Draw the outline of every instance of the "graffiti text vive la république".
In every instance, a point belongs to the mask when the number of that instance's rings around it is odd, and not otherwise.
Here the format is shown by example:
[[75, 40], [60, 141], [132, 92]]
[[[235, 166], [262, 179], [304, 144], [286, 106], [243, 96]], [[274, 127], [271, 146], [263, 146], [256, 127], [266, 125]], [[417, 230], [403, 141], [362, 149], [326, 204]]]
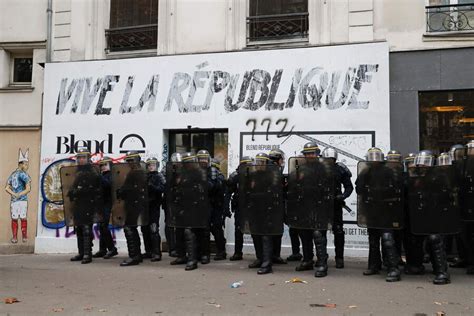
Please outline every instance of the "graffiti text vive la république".
[[[289, 87], [279, 87], [283, 74], [283, 69], [276, 69], [272, 76], [267, 70], [257, 69], [247, 71], [242, 75], [219, 70], [211, 71], [200, 70], [194, 71], [192, 75], [184, 72], [178, 72], [174, 73], [167, 95], [163, 110], [170, 111], [175, 104], [180, 113], [208, 111], [210, 107], [215, 94], [222, 93], [225, 89], [224, 108], [227, 113], [243, 109], [255, 111], [261, 108], [270, 111], [293, 108], [296, 98], [301, 108], [317, 110], [322, 107], [332, 110], [343, 108], [350, 109], [366, 109], [370, 106], [368, 100], [357, 100], [363, 86], [372, 82], [373, 76], [378, 70], [378, 64], [361, 64], [355, 67], [349, 67], [345, 70], [328, 71], [321, 67], [315, 67], [306, 72], [301, 67], [295, 70]], [[118, 75], [107, 75], [97, 78], [88, 77], [80, 78], [62, 78], [56, 105], [56, 115], [63, 114], [67, 105], [71, 100], [70, 113], [89, 114], [92, 104], [98, 94], [94, 115], [110, 115], [113, 109], [104, 105], [104, 100], [110, 92], [115, 92], [114, 87], [123, 78]], [[146, 87], [140, 88], [143, 92], [138, 100], [131, 102], [130, 95], [134, 86], [135, 76], [128, 76], [117, 113], [123, 114], [140, 112], [146, 107], [148, 112], [155, 112], [155, 105], [158, 95], [158, 89], [160, 82], [160, 74], [155, 74], [150, 78]], [[203, 104], [194, 104], [194, 98], [198, 89], [206, 89], [206, 96]], [[276, 101], [276, 96], [278, 91], [288, 91], [286, 100]]]

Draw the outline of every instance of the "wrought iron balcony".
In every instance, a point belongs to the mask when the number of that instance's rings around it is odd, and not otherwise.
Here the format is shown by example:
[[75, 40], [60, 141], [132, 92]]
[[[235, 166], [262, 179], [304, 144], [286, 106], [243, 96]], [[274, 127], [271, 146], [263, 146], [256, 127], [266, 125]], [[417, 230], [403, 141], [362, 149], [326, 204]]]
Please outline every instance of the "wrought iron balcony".
[[472, 4], [445, 5], [431, 6], [426, 6], [427, 28], [427, 33], [442, 32], [473, 31], [474, 29], [474, 0]]
[[265, 41], [273, 40], [307, 38], [308, 36], [308, 12], [304, 13], [285, 14], [271, 15], [249, 16], [247, 19], [247, 30], [248, 34], [247, 39], [248, 42]]
[[153, 49], [157, 49], [157, 24], [152, 24], [150, 25], [145, 25], [125, 27], [115, 28], [106, 30], [105, 34], [107, 42], [107, 52], [115, 52], [139, 50]]

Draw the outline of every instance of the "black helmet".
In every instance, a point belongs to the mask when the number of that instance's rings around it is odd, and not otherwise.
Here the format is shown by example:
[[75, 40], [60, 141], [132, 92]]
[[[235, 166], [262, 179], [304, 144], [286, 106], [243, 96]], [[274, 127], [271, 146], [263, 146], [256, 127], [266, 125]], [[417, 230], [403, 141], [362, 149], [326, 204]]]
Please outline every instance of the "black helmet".
[[452, 161], [450, 155], [446, 152], [441, 152], [437, 159], [437, 165], [442, 166], [451, 165], [452, 163]]
[[433, 166], [435, 163], [435, 157], [432, 151], [428, 150], [422, 150], [416, 155], [415, 160], [414, 162], [416, 166]]
[[194, 153], [190, 152], [187, 152], [182, 155], [182, 161], [185, 162], [196, 162], [196, 155]]
[[263, 153], [258, 153], [255, 158], [255, 162], [256, 164], [260, 165], [269, 164], [267, 163], [271, 160], [270, 159], [267, 154]]
[[86, 147], [79, 147], [76, 154], [76, 158], [79, 157], [85, 157], [89, 158], [91, 157], [91, 153], [90, 150]]
[[198, 151], [196, 155], [198, 162], [202, 162], [204, 161], [210, 164], [211, 158], [211, 157], [208, 150], [202, 149]]
[[322, 155], [323, 158], [332, 158], [336, 160], [337, 160], [338, 156], [338, 155], [337, 151], [334, 148], [328, 147], [323, 150]]
[[285, 153], [280, 149], [274, 149], [270, 151], [268, 155], [269, 158], [274, 161], [277, 161], [281, 159], [285, 159]]
[[321, 151], [317, 143], [313, 142], [309, 142], [305, 144], [302, 151], [300, 152], [303, 154], [313, 153], [317, 155], [318, 156], [320, 155]]
[[389, 161], [400, 162], [402, 161], [402, 157], [401, 153], [397, 150], [390, 150], [387, 154], [386, 158], [388, 162]]
[[462, 145], [460, 144], [456, 144], [450, 147], [449, 155], [451, 159], [451, 161], [455, 161], [462, 160], [464, 155], [465, 149], [466, 148]]
[[134, 163], [139, 163], [141, 161], [141, 157], [140, 154], [136, 151], [128, 151], [125, 157], [125, 161], [127, 162]]
[[160, 163], [156, 157], [150, 157], [152, 158], [148, 158], [146, 161], [146, 165], [152, 164], [156, 164], [156, 168], [158, 169], [160, 165]]
[[366, 158], [367, 161], [378, 162], [384, 161], [384, 155], [381, 149], [380, 149], [376, 147], [372, 147], [367, 151]]
[[178, 152], [176, 152], [172, 154], [170, 159], [172, 163], [173, 162], [182, 162], [183, 155], [180, 153]]
[[249, 156], [244, 156], [240, 159], [239, 164], [242, 165], [251, 164], [255, 161]]
[[221, 165], [219, 161], [217, 159], [213, 158], [211, 160], [211, 166], [214, 167], [220, 171], [221, 169]]
[[467, 155], [470, 156], [474, 156], [474, 140], [469, 141], [466, 145], [467, 149]]

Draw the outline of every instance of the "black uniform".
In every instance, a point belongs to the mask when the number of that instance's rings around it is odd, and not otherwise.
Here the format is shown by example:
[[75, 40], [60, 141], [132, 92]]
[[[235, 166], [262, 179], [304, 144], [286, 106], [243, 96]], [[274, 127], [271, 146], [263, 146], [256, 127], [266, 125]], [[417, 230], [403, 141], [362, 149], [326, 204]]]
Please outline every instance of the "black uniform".
[[111, 171], [103, 171], [101, 177], [101, 181], [103, 190], [104, 202], [104, 221], [98, 224], [100, 233], [99, 248], [99, 252], [94, 255], [94, 257], [103, 257], [107, 259], [117, 254], [117, 248], [115, 247], [112, 235], [109, 229], [109, 224], [111, 213], [112, 204], [111, 191]]
[[147, 173], [148, 192], [149, 214], [149, 225], [140, 227], [144, 238], [145, 249], [149, 243], [147, 253], [149, 252], [153, 262], [161, 260], [161, 237], [159, 232], [160, 214], [160, 208], [162, 203], [162, 199], [165, 188], [166, 181], [163, 175], [157, 171]]
[[[336, 188], [335, 193], [336, 193], [334, 216], [332, 229], [334, 236], [335, 255], [336, 261], [336, 268], [343, 268], [344, 247], [345, 241], [345, 234], [343, 228], [343, 210], [344, 200], [348, 198], [352, 193], [354, 188], [353, 187], [351, 180], [352, 175], [350, 171], [343, 163], [337, 162], [336, 165]], [[341, 191], [341, 185], [344, 189], [344, 192]]]
[[[241, 260], [243, 255], [243, 234], [240, 225], [241, 221], [238, 202], [239, 198], [238, 192], [239, 190], [238, 186], [239, 176], [238, 169], [229, 176], [227, 183], [227, 187], [225, 201], [225, 208], [231, 207], [231, 211], [234, 215], [234, 253], [230, 260]], [[225, 210], [226, 214], [228, 212]]]
[[[386, 259], [386, 265], [388, 269], [388, 272], [386, 280], [389, 282], [398, 281], [400, 280], [400, 272], [398, 268], [399, 255], [396, 248], [393, 230], [385, 229], [368, 228], [369, 247], [368, 270], [364, 272], [364, 275], [369, 275], [378, 274], [382, 267], [382, 258], [380, 246], [382, 246], [382, 253], [384, 253], [384, 259]], [[376, 172], [376, 165], [373, 168], [359, 174], [356, 183], [356, 190], [357, 194], [362, 195], [367, 194], [363, 191], [366, 190], [366, 183], [374, 182], [375, 179], [371, 179], [374, 175], [380, 176], [380, 172]], [[385, 179], [386, 177], [381, 176]]]
[[213, 260], [222, 260], [226, 259], [226, 241], [224, 233], [225, 219], [227, 216], [224, 205], [226, 197], [226, 193], [225, 178], [223, 174], [216, 167], [212, 166], [211, 169], [211, 179], [214, 179], [215, 183], [214, 191], [211, 197], [211, 210], [210, 231], [214, 237], [215, 243], [216, 243], [217, 253]]

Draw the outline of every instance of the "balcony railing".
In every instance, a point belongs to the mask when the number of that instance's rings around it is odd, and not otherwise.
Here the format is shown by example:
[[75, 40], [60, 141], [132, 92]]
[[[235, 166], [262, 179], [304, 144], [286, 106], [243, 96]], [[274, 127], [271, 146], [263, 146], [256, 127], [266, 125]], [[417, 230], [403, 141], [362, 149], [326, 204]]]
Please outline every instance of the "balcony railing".
[[150, 25], [145, 25], [125, 27], [115, 28], [106, 30], [105, 34], [107, 42], [107, 52], [117, 52], [138, 50], [155, 49], [157, 48], [157, 24], [152, 24]]
[[474, 0], [472, 4], [445, 5], [431, 6], [426, 6], [427, 30], [428, 33], [441, 32], [474, 31]]
[[308, 12], [304, 13], [285, 14], [271, 15], [249, 16], [247, 19], [247, 28], [248, 32], [247, 41], [250, 42], [274, 40], [302, 38], [303, 39], [308, 37]]

